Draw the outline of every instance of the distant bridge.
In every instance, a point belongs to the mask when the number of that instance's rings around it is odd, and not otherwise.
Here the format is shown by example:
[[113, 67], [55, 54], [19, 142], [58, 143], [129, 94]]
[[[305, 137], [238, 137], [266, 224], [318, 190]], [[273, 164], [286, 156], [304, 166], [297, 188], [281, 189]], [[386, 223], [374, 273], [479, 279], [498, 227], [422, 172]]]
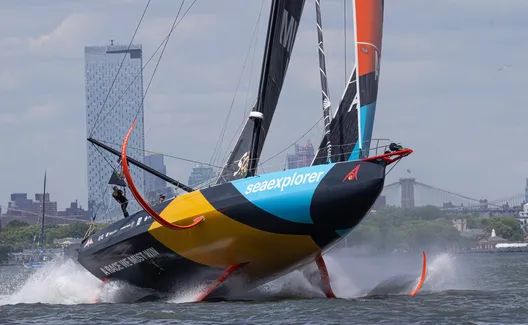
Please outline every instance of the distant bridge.
[[485, 198], [478, 199], [467, 196], [419, 182], [414, 178], [400, 178], [399, 181], [386, 185], [377, 203], [378, 206], [387, 204], [409, 208], [428, 205], [436, 206], [449, 213], [458, 214], [466, 214], [485, 213], [491, 215], [518, 215], [518, 211], [522, 211], [522, 207], [528, 200], [528, 192], [501, 199], [489, 200]]

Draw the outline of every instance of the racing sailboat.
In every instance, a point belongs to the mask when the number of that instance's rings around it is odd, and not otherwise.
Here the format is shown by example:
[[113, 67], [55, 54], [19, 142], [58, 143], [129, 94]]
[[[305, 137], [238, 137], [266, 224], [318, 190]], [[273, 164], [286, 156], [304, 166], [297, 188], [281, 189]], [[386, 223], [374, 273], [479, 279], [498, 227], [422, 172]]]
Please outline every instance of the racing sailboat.
[[[198, 190], [189, 187], [153, 170], [149, 171], [188, 193], [151, 207], [136, 189], [129, 168], [129, 163], [148, 170], [143, 164], [127, 156], [127, 144], [134, 127], [135, 121], [126, 135], [120, 152], [94, 139], [90, 141], [121, 157], [123, 173], [129, 188], [142, 210], [87, 237], [82, 243], [78, 261], [91, 273], [103, 281], [121, 280], [136, 286], [169, 293], [184, 288], [191, 289], [198, 284], [207, 284], [207, 288], [197, 295], [196, 301], [225, 297], [228, 293], [227, 280], [235, 276], [244, 278], [248, 289], [270, 281], [308, 263], [316, 262], [321, 275], [321, 288], [328, 298], [334, 296], [322, 255], [356, 226], [368, 212], [382, 191], [387, 166], [413, 152], [402, 148], [372, 157], [368, 155], [373, 114], [368, 114], [368, 100], [375, 99], [377, 94], [361, 95], [374, 85], [377, 90], [377, 79], [367, 79], [375, 84], [361, 87], [371, 63], [371, 56], [358, 57], [359, 87], [354, 91], [361, 96], [359, 116], [360, 123], [354, 128], [338, 123], [329, 124], [331, 144], [340, 148], [341, 158], [333, 159], [334, 155], [307, 167], [256, 175], [258, 162], [280, 95], [297, 34], [297, 29], [304, 7], [304, 1], [272, 0], [258, 98], [240, 135], [220, 175], [213, 186]], [[356, 28], [371, 36], [370, 29], [379, 28], [379, 43], [372, 51], [381, 49], [381, 17], [376, 16], [383, 10], [383, 1], [357, 0], [355, 10], [364, 10], [357, 16], [371, 15]], [[343, 139], [353, 140], [356, 128], [361, 135], [360, 139], [364, 144], [353, 147], [357, 155], [343, 152]], [[347, 119], [352, 126], [355, 122], [346, 113], [346, 104], [338, 111], [335, 119]]]

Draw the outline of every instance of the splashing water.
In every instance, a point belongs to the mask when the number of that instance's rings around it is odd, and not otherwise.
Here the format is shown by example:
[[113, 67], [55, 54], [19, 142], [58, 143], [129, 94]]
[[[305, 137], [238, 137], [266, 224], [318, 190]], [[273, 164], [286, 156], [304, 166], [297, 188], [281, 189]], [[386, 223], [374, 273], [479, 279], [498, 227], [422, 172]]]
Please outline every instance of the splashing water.
[[[0, 297], [0, 305], [9, 305], [23, 303], [62, 304], [66, 305], [77, 304], [92, 304], [96, 302], [111, 303], [127, 302], [141, 299], [152, 292], [148, 290], [138, 288], [124, 283], [116, 282], [104, 283], [92, 275], [76, 262], [70, 259], [63, 259], [59, 258], [44, 264], [40, 269], [32, 270], [28, 272], [12, 272], [10, 277], [3, 279], [3, 286], [10, 287], [12, 292], [4, 292]], [[25, 275], [25, 280], [21, 274]]]
[[7, 280], [15, 290], [11, 294], [0, 296], [0, 305], [24, 303], [72, 304], [87, 303], [91, 303], [100, 289], [100, 281], [85, 271], [82, 267], [71, 260], [65, 260], [59, 259], [44, 264], [42, 268], [30, 273], [28, 278], [24, 282], [20, 282], [21, 279], [16, 275]]
[[[459, 290], [467, 288], [460, 280], [461, 278], [458, 273], [459, 269], [457, 268], [456, 257], [448, 253], [443, 253], [436, 256], [429, 257], [427, 262], [426, 275], [422, 289], [418, 292], [425, 293], [433, 293], [448, 290]], [[377, 294], [394, 295], [409, 295], [417, 285], [420, 280], [421, 270], [421, 265], [413, 262], [412, 266], [416, 268], [411, 272], [394, 273], [391, 277], [383, 279], [380, 283], [369, 292], [369, 295]]]
[[[96, 302], [114, 303], [129, 301], [136, 301], [149, 294], [148, 291], [121, 283], [112, 282], [104, 285], [75, 261], [58, 259], [45, 264], [41, 269], [29, 272], [12, 272], [7, 279], [2, 277], [2, 292], [0, 292], [0, 305], [7, 305], [23, 303], [69, 304], [90, 304]], [[390, 286], [392, 279], [397, 284], [402, 284], [401, 276], [406, 275], [412, 279], [411, 284], [404, 291], [411, 291], [419, 280], [421, 269], [421, 262], [413, 255], [411, 259], [392, 256], [366, 257], [358, 257], [345, 252], [328, 254], [324, 257], [329, 272], [332, 288], [337, 297], [344, 299], [352, 299], [364, 296], [383, 282]], [[318, 271], [314, 262], [307, 266], [249, 291], [235, 289], [228, 299], [263, 300], [293, 298], [321, 298], [325, 295], [313, 279], [318, 277]], [[457, 272], [456, 257], [445, 253], [429, 258], [426, 278], [421, 292], [436, 292], [453, 289], [463, 289]], [[181, 303], [192, 302], [207, 287], [202, 284], [197, 284], [186, 288], [181, 288], [165, 301], [173, 303]]]
[[449, 290], [462, 290], [469, 289], [469, 284], [465, 280], [464, 271], [459, 262], [457, 264], [457, 257], [448, 253], [441, 253], [433, 258], [428, 264], [426, 278], [422, 290], [425, 292], [437, 292]]

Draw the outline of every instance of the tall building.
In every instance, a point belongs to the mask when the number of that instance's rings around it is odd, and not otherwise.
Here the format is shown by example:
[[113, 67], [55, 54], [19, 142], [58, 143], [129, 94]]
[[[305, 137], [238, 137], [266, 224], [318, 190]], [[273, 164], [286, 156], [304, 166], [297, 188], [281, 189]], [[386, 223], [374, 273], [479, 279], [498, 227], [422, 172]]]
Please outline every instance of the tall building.
[[33, 206], [33, 201], [32, 199], [28, 199], [28, 197], [27, 193], [12, 193], [10, 197], [12, 199], [11, 200], [8, 204], [8, 210], [11, 209], [16, 210], [27, 211], [31, 211], [31, 210]]
[[42, 212], [43, 202], [45, 202], [45, 215], [57, 216], [57, 201], [50, 201], [50, 196], [48, 192], [44, 195], [40, 193], [35, 194], [35, 201], [27, 198], [27, 193], [12, 193], [11, 196], [11, 200], [8, 204], [8, 208], [7, 213], [11, 215], [18, 216], [27, 216], [35, 219], [39, 218]]
[[[164, 163], [164, 156], [160, 154], [145, 155], [145, 164], [150, 167], [163, 174], [166, 174], [166, 167]], [[145, 172], [145, 191], [148, 192], [159, 190], [166, 187], [166, 182], [160, 178], [150, 173]]]
[[526, 178], [525, 196], [524, 203], [528, 203], [528, 178]]
[[41, 212], [43, 207], [43, 203], [45, 202], [45, 214], [48, 215], [53, 215], [53, 216], [57, 215], [58, 210], [57, 203], [56, 201], [50, 201], [50, 197], [49, 193], [45, 193], [45, 196], [41, 193], [37, 193], [36, 195], [35, 193], [35, 200], [33, 203], [33, 212], [37, 212], [39, 213]]
[[[112, 42], [109, 46], [85, 46], [85, 82], [86, 104], [86, 119], [87, 135], [119, 150], [124, 137], [135, 119], [137, 123], [130, 137], [126, 154], [140, 162], [144, 162], [144, 115], [142, 99], [143, 95], [142, 52], [142, 45], [131, 45], [129, 50], [127, 45], [116, 45]], [[113, 169], [118, 167], [118, 157], [87, 142], [88, 209], [93, 212], [99, 204], [99, 211], [116, 211], [112, 214], [121, 213], [118, 204], [112, 200], [110, 191], [107, 187]], [[140, 192], [144, 192], [144, 171], [130, 164], [131, 173], [135, 184]], [[128, 209], [130, 213], [140, 208], [127, 191], [129, 202]]]
[[306, 167], [310, 166], [315, 156], [315, 151], [313, 146], [309, 140], [308, 140], [306, 144], [304, 145], [295, 144], [295, 154], [287, 154], [287, 169], [292, 169], [297, 168]]
[[[160, 178], [152, 174], [145, 171], [145, 194], [147, 199], [152, 202], [156, 202], [159, 198], [159, 195], [162, 194], [168, 198], [172, 197], [175, 193], [173, 187], [168, 186], [167, 182]], [[161, 154], [153, 154], [145, 156], [145, 164], [159, 172], [163, 174], [167, 173], [166, 169], [166, 165], [164, 163], [164, 156]]]
[[211, 166], [201, 165], [203, 164], [197, 164], [193, 169], [188, 179], [188, 184], [190, 187], [194, 187], [203, 183], [210, 180], [216, 176], [216, 172], [215, 174]]

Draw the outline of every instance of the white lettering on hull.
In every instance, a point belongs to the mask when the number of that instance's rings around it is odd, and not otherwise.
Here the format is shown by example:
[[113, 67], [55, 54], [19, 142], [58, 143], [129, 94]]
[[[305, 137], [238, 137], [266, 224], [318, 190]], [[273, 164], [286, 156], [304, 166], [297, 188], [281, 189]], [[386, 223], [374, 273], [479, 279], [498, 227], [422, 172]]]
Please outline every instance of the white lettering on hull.
[[127, 268], [153, 258], [161, 254], [151, 247], [149, 248], [122, 259], [100, 268], [101, 271], [107, 276], [119, 271], [123, 270]]
[[279, 178], [269, 180], [269, 181], [258, 182], [253, 184], [249, 184], [246, 188], [245, 194], [261, 192], [269, 190], [280, 189], [281, 193], [286, 187], [297, 186], [302, 184], [319, 182], [322, 176], [326, 172], [322, 171], [320, 172], [315, 172], [300, 174], [295, 173], [291, 176], [287, 176]]

